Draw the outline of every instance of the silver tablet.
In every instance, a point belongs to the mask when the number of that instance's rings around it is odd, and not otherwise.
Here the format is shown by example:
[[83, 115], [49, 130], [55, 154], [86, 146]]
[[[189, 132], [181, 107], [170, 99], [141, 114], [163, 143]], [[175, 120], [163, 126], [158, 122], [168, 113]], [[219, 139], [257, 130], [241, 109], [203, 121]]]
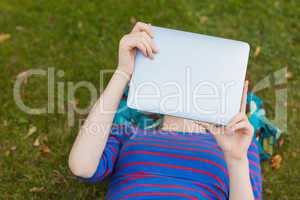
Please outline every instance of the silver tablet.
[[127, 103], [128, 107], [144, 111], [164, 114], [219, 124], [225, 125], [239, 112], [249, 53], [249, 45], [244, 42], [226, 39], [193, 33], [152, 26], [155, 35], [154, 41], [160, 50], [153, 60], [145, 57], [138, 51], [136, 57], [133, 75], [130, 84], [129, 94]]

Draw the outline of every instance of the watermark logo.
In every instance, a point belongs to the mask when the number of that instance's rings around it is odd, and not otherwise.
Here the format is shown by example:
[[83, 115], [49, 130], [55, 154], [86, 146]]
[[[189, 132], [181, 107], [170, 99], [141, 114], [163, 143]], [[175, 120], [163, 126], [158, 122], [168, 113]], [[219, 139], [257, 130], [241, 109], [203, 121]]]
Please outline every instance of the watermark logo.
[[[92, 107], [97, 101], [99, 95], [105, 88], [105, 79], [116, 72], [113, 70], [107, 69], [99, 71], [99, 87], [88, 81], [81, 81], [77, 82], [67, 81], [60, 81], [64, 76], [64, 71], [52, 68], [46, 69], [31, 69], [18, 75], [14, 85], [13, 96], [16, 104], [20, 110], [30, 115], [52, 114], [56, 113], [63, 114], [67, 114], [68, 122], [68, 126], [73, 127], [75, 124], [76, 115], [84, 115], [88, 114]], [[163, 84], [163, 87], [159, 87], [155, 82], [149, 81], [137, 85], [135, 89], [137, 95], [132, 96], [128, 101], [133, 105], [137, 104], [139, 98], [144, 98], [152, 102], [151, 99], [160, 99], [157, 105], [149, 105], [149, 111], [153, 107], [159, 107], [164, 112], [169, 113], [181, 111], [185, 111], [189, 112], [192, 108], [196, 112], [214, 115], [219, 114], [225, 114], [228, 110], [229, 104], [232, 104], [232, 100], [228, 100], [229, 90], [236, 86], [236, 82], [227, 82], [217, 85], [208, 81], [200, 81], [195, 84], [190, 85], [191, 76], [193, 75], [191, 69], [186, 67], [185, 79], [186, 83], [182, 84], [182, 81], [170, 81]], [[275, 97], [275, 103], [274, 107], [275, 115], [273, 121], [283, 132], [287, 132], [287, 68], [283, 68], [267, 76], [253, 85], [253, 91], [258, 92], [268, 88], [274, 87]], [[38, 76], [47, 77], [47, 106], [35, 108], [30, 107], [23, 102], [21, 90], [27, 79], [32, 78]], [[84, 108], [80, 108], [77, 104], [75, 94], [81, 88], [86, 89], [90, 96], [89, 102]], [[207, 107], [200, 107], [198, 103], [206, 101], [215, 101], [217, 106], [212, 109]], [[102, 108], [100, 110], [104, 112], [116, 112]], [[165, 90], [172, 91], [165, 94]], [[100, 129], [93, 126], [93, 129]], [[117, 72], [124, 76], [121, 72]], [[185, 88], [181, 88], [184, 84]], [[173, 104], [168, 103], [173, 101]], [[187, 95], [188, 93], [193, 95]]]
[[275, 96], [275, 105], [273, 105], [274, 109], [274, 119], [271, 120], [282, 132], [287, 133], [287, 112], [288, 96], [287, 81], [287, 77], [288, 71], [287, 67], [284, 67], [266, 76], [261, 80], [255, 84], [254, 83], [253, 92], [259, 92], [269, 88], [274, 88]]

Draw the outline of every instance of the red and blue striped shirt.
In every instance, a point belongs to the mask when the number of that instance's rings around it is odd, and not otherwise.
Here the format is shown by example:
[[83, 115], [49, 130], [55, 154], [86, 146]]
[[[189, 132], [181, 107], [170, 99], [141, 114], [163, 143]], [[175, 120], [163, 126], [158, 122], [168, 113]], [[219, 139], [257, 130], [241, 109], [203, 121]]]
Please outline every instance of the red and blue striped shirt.
[[[110, 181], [107, 194], [106, 199], [208, 199], [229, 199], [229, 180], [227, 168], [222, 151], [211, 133], [198, 133], [174, 132], [159, 130], [144, 130], [130, 126], [113, 126], [105, 148], [96, 171], [88, 181], [95, 182], [101, 181], [110, 176]], [[248, 151], [250, 175], [253, 192], [256, 199], [261, 199], [262, 181], [258, 148], [254, 139]]]

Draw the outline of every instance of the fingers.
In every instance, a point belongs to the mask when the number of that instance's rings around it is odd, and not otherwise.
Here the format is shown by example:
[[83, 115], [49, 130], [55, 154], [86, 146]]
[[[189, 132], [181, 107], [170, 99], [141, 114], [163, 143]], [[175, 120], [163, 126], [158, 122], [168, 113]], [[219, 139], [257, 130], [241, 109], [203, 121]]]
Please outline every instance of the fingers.
[[132, 41], [133, 41], [132, 48], [136, 48], [135, 47], [141, 51], [145, 57], [150, 57], [152, 60], [154, 57], [154, 50], [153, 50], [151, 45], [149, 41], [143, 37], [139, 32], [138, 35], [133, 36]]
[[147, 48], [144, 44], [144, 43], [137, 41], [136, 42], [135, 47], [141, 51], [146, 58], [148, 56], [147, 52]]
[[230, 134], [234, 134], [236, 132], [234, 131], [243, 130], [241, 129], [247, 130], [243, 133], [251, 133], [253, 132], [253, 128], [248, 119], [245, 113], [240, 113], [236, 115], [226, 127], [226, 133]]
[[156, 53], [159, 51], [152, 38], [145, 32], [140, 32], [142, 33], [142, 37], [145, 38], [145, 39], [150, 45], [153, 52]]
[[132, 33], [144, 31], [145, 32], [152, 38], [154, 37], [154, 34], [151, 28], [151, 26], [152, 25], [141, 22], [137, 22], [134, 27], [132, 31]]
[[151, 39], [149, 35], [144, 32], [138, 32], [136, 33], [131, 33], [124, 36], [122, 38], [120, 41], [120, 49], [126, 49], [131, 50], [135, 48], [139, 49], [143, 54], [144, 56], [149, 57], [153, 59], [154, 57], [154, 53], [158, 53], [158, 49], [155, 45], [152, 38]]
[[235, 116], [227, 125], [228, 130], [229, 129], [237, 123], [239, 122], [247, 119], [247, 116], [243, 113], [239, 112], [241, 113], [239, 113], [236, 115]]
[[208, 130], [211, 131], [213, 131], [214, 127], [215, 127], [214, 124], [206, 122], [200, 121], [195, 121], [196, 124], [203, 127]]
[[253, 132], [253, 128], [249, 122], [247, 121], [243, 121], [241, 122], [240, 122], [231, 127], [231, 132], [234, 132], [240, 130], [249, 130], [244, 132], [245, 133], [251, 133]]
[[199, 125], [204, 127], [204, 128], [208, 129], [211, 125], [210, 123], [201, 121], [195, 121], [195, 123]]
[[153, 52], [151, 47], [149, 43], [144, 39], [143, 40], [142, 38], [141, 43], [143, 43], [143, 44], [146, 48], [147, 55], [146, 56], [150, 57], [152, 60], [154, 57]]
[[242, 121], [247, 121], [246, 110], [247, 101], [248, 85], [248, 80], [246, 80], [244, 84], [243, 92], [242, 97], [241, 105], [240, 109], [240, 113], [239, 113], [227, 124], [227, 128], [229, 129], [233, 127], [236, 124]]
[[246, 80], [244, 84], [242, 99], [240, 110], [241, 113], [246, 113], [247, 98], [248, 88], [248, 80]]
[[[146, 57], [150, 57], [152, 60], [154, 57], [154, 53], [157, 53], [158, 51], [157, 47], [154, 44], [153, 40], [144, 32], [137, 32], [139, 33], [134, 33], [134, 39], [137, 43], [141, 43], [145, 49], [145, 51], [146, 53], [143, 52], [143, 53]], [[142, 50], [139, 48], [138, 48], [138, 49]]]
[[145, 32], [141, 32], [142, 41], [143, 43], [146, 47], [148, 56], [152, 59], [154, 58], [154, 53], [158, 53], [156, 52], [158, 51], [156, 46], [155, 46], [153, 41]]
[[[154, 58], [154, 54], [158, 52], [158, 49], [153, 40], [154, 34], [151, 28], [151, 26], [152, 25], [140, 22], [139, 23], [138, 21], [129, 35], [132, 36], [133, 39], [135, 44], [136, 45], [132, 47], [137, 47], [138, 49], [142, 51], [143, 55], [152, 59]], [[139, 45], [136, 44], [138, 43]]]
[[237, 130], [244, 129], [246, 129], [248, 124], [246, 121], [242, 121], [238, 123], [237, 123], [230, 128], [233, 132]]
[[195, 123], [203, 127], [213, 134], [214, 135], [221, 135], [223, 132], [224, 134], [225, 128], [224, 126], [218, 126], [215, 124], [210, 123], [206, 122], [199, 121], [195, 121]]

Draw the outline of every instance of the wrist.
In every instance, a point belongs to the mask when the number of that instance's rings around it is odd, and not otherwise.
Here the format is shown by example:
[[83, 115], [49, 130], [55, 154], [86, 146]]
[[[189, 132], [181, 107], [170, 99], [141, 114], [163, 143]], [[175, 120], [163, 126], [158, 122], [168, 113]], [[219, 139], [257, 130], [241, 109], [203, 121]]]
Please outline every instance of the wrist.
[[247, 155], [236, 158], [236, 157], [229, 156], [225, 154], [224, 156], [225, 162], [226, 162], [228, 167], [241, 166], [248, 166], [249, 162]]
[[132, 72], [131, 68], [126, 65], [123, 65], [119, 64], [117, 68], [117, 70], [121, 71], [129, 75], [133, 74], [132, 73]]
[[123, 77], [128, 80], [132, 79], [131, 78], [132, 73], [125, 69], [121, 67], [117, 67], [116, 72], [115, 70], [115, 74], [117, 74]]

